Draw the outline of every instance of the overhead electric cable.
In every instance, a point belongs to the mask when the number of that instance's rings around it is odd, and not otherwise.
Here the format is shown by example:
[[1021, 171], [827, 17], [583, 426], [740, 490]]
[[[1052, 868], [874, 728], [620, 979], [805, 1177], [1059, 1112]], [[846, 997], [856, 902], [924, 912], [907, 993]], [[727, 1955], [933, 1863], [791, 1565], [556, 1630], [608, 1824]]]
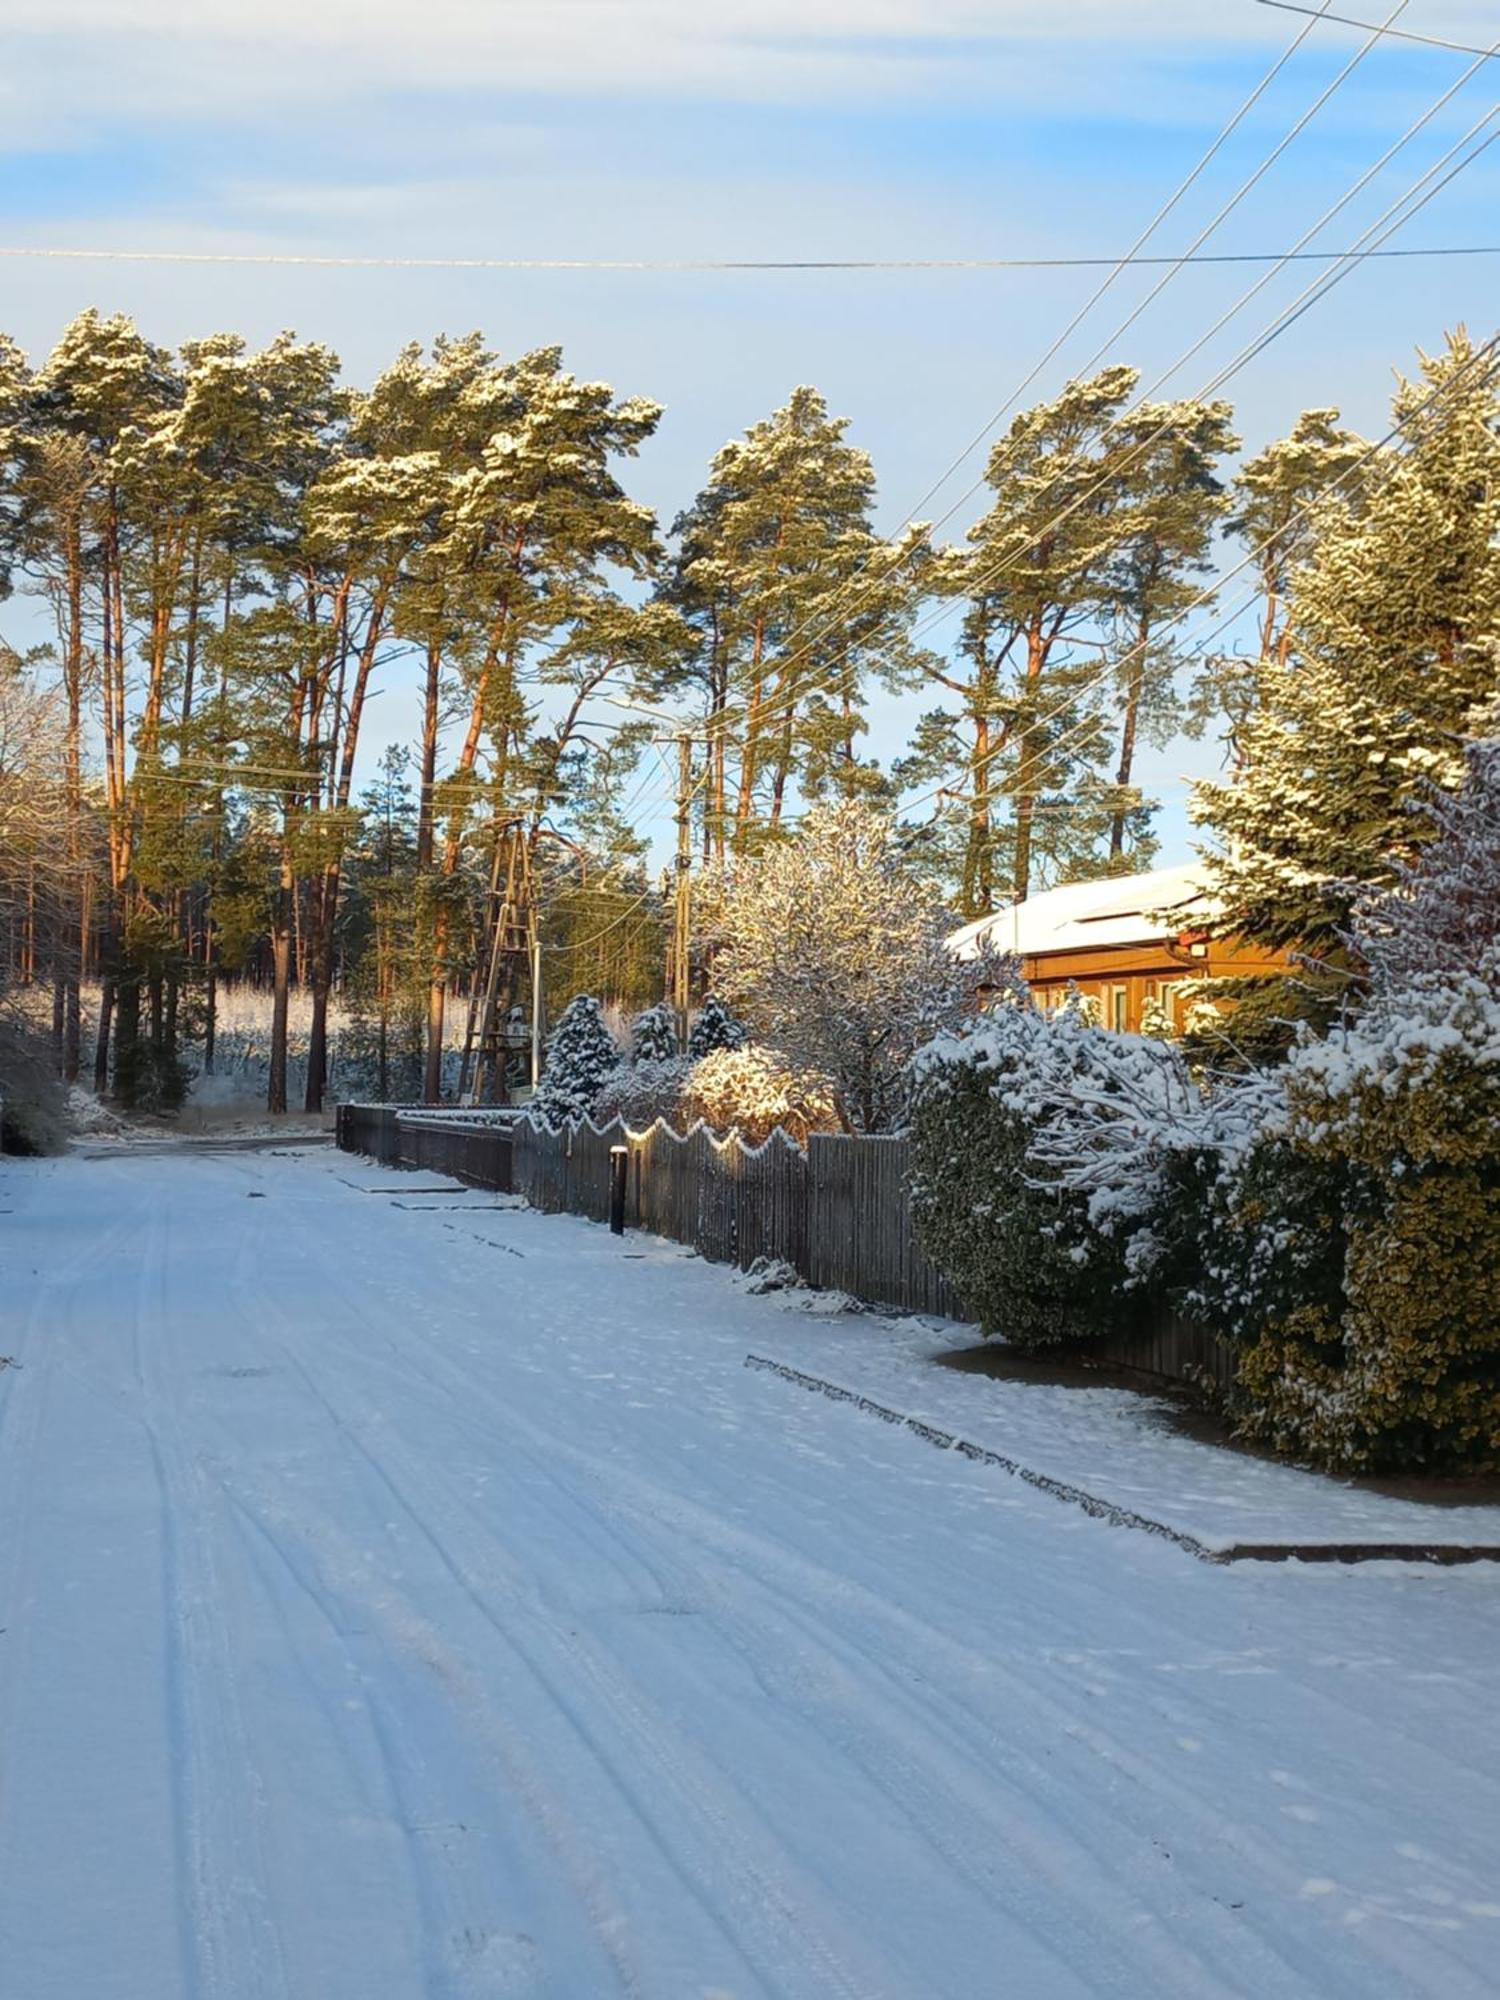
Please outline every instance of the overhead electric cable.
[[[1206, 400], [1368, 257], [1371, 238], [1376, 246], [1387, 241], [1500, 136], [1500, 130], [1493, 131], [1453, 164], [1455, 158], [1500, 112], [1500, 103], [1493, 106], [1367, 228], [1357, 248], [1342, 255], [1335, 270], [1314, 281], [1200, 391], [1198, 400]], [[1477, 66], [1473, 66], [1448, 89], [1304, 235], [1304, 243], [1340, 211], [1450, 99]], [[1213, 337], [1269, 280], [1262, 279], [1162, 373], [1127, 417], [1138, 414], [1150, 396]], [[948, 618], [962, 597], [950, 592], [948, 600], [916, 623], [911, 636], [916, 639]], [[1047, 523], [1040, 533], [1052, 533], [1080, 509], [1105, 483], [1103, 477]], [[789, 703], [785, 697], [760, 711], [762, 721], [784, 717]], [[1133, 462], [1143, 456], [1172, 426], [1168, 422], [1136, 448]], [[817, 681], [794, 690], [789, 700], [792, 707], [820, 687]], [[1004, 561], [980, 578], [980, 587], [989, 588], [1006, 570]], [[707, 720], [717, 729], [725, 716], [739, 712], [739, 704]], [[1121, 426], [1122, 417], [1107, 427], [1106, 435]], [[771, 664], [796, 665], [796, 657]]]
[[[1107, 428], [1107, 435], [1137, 413], [1149, 397], [1226, 325], [1288, 264], [1301, 254], [1319, 232], [1329, 224], [1422, 129], [1443, 109], [1471, 78], [1481, 64], [1473, 63], [1435, 101], [1374, 163], [1346, 193], [1323, 214], [1302, 236], [1289, 252], [1284, 253], [1271, 270], [1244, 293], [1215, 324], [1176, 360], [1172, 366], [1159, 375], [1138, 402], [1137, 408], [1125, 413]], [[1371, 51], [1391, 24], [1403, 13], [1410, 0], [1400, 0], [1388, 15], [1385, 23], [1372, 31], [1368, 40], [1349, 62], [1344, 65], [1332, 83], [1321, 92], [1310, 108], [1304, 113], [1239, 190], [1219, 211], [1214, 222], [1194, 241], [1196, 249], [1233, 210], [1246, 193], [1284, 152], [1293, 139], [1305, 128], [1317, 111], [1324, 107], [1336, 89], [1342, 85], [1357, 66]], [[858, 567], [849, 581], [835, 596], [835, 604], [831, 618], [827, 606], [808, 618], [790, 634], [782, 653], [772, 665], [780, 667], [784, 673], [787, 667], [796, 665], [800, 655], [791, 650], [804, 635], [812, 632], [815, 637], [826, 637], [841, 614], [846, 615], [850, 602], [846, 594], [852, 590], [855, 594], [853, 602], [857, 602], [861, 586], [861, 578], [868, 578], [875, 556], [874, 551]], [[1323, 276], [1330, 281], [1325, 290], [1352, 267], [1352, 260], [1362, 261], [1379, 246], [1371, 245], [1370, 239], [1389, 216], [1405, 202], [1413, 200], [1421, 190], [1425, 181], [1435, 174], [1472, 135], [1476, 127], [1453, 147], [1446, 156], [1422, 177], [1394, 209], [1388, 209], [1376, 224], [1367, 229], [1354, 250], [1342, 252], [1333, 261], [1335, 269]], [[1085, 365], [1085, 371], [1096, 364], [1114, 341], [1133, 324], [1146, 304], [1156, 297], [1170, 280], [1170, 276], [1157, 285], [1147, 299], [1114, 330], [1109, 339], [1098, 348]], [[1284, 324], [1277, 322], [1262, 336], [1261, 347], [1254, 346], [1237, 359], [1203, 394], [1208, 395], [1218, 386], [1239, 366], [1285, 329]], [[932, 526], [941, 526], [955, 514], [962, 505], [986, 483], [987, 474], [972, 483]], [[917, 505], [921, 505], [936, 492], [974, 447], [972, 442]], [[1055, 343], [1049, 354], [1026, 379], [1011, 399], [1013, 403], [1061, 345], [1061, 341]], [[797, 689], [790, 698], [793, 708], [809, 694], [817, 692], [819, 684], [815, 681], [812, 686]], [[929, 629], [949, 614], [945, 611], [940, 611], [918, 628], [918, 632]], [[725, 716], [735, 711], [726, 709], [710, 719], [714, 730], [721, 730]], [[1143, 456], [1167, 429], [1164, 425], [1162, 430], [1140, 447], [1137, 456]], [[986, 428], [991, 428], [1011, 405], [1009, 401]], [[1068, 512], [1074, 512], [1091, 496], [1084, 494]], [[1380, 240], [1380, 246], [1385, 243], [1398, 225], [1394, 225]], [[1308, 288], [1301, 297], [1313, 302], [1312, 294], [1315, 288]], [[773, 714], [784, 704], [773, 701], [768, 712]], [[1293, 45], [1293, 50], [1303, 41], [1310, 30], [1305, 30]], [[1095, 296], [1100, 298], [1108, 288], [1108, 281]], [[888, 566], [885, 575], [891, 574], [893, 566]], [[838, 601], [841, 596], [845, 601], [841, 607]], [[905, 525], [912, 525], [910, 515]], [[987, 433], [981, 431], [980, 440]], [[1002, 455], [1001, 466], [1003, 470], [1004, 459]], [[801, 656], [805, 657], [806, 646]]]
[[[1167, 381], [1242, 311], [1317, 234], [1331, 222], [1456, 95], [1472, 77], [1481, 65], [1475, 61], [1438, 98], [1302, 236], [1291, 252], [1286, 253], [1271, 270], [1245, 291], [1225, 313], [1163, 372], [1138, 399], [1135, 407], [1112, 422], [1106, 429], [1106, 437], [1136, 414]], [[1367, 229], [1353, 250], [1342, 252], [1334, 262], [1334, 267], [1300, 295], [1298, 304], [1303, 311], [1352, 268], [1354, 261], [1362, 262], [1390, 237], [1408, 218], [1402, 218], [1372, 245], [1371, 240], [1385, 222], [1406, 203], [1415, 200], [1427, 181], [1442, 170], [1459, 150], [1494, 116], [1498, 105], [1483, 117], [1395, 204]], [[1251, 359], [1300, 316], [1300, 310], [1280, 319], [1261, 337], [1260, 344], [1247, 349], [1200, 394], [1201, 401], [1227, 381], [1232, 373]], [[973, 482], [932, 526], [942, 526], [985, 484], [992, 471], [1003, 468], [1006, 461], [1002, 453], [998, 468], [990, 468], [985, 475]], [[791, 633], [788, 648], [829, 615], [826, 610], [805, 621]], [[1098, 362], [1119, 333], [1133, 323], [1134, 314], [1094, 354], [1084, 366], [1084, 373]], [[914, 637], [922, 630], [928, 630], [949, 613], [940, 612], [918, 627]], [[1164, 435], [1166, 427], [1140, 447], [1138, 458]], [[824, 623], [814, 637], [826, 637], [834, 628], [832, 620]], [[1079, 497], [1069, 514], [1085, 503], [1097, 487]], [[1422, 205], [1448, 183], [1444, 179], [1423, 198]], [[1454, 175], [1470, 162], [1465, 159], [1454, 170]], [[795, 665], [798, 656], [793, 653], [788, 664]], [[1065, 515], [1050, 525], [1060, 525]], [[869, 562], [861, 567], [867, 574]], [[1347, 76], [1350, 65], [1340, 74]], [[1369, 44], [1359, 55], [1368, 53]], [[840, 614], [836, 605], [834, 618]]]
[[[239, 252], [192, 252], [22, 245], [0, 246], [0, 259], [339, 268], [527, 271], [597, 273], [653, 273], [984, 272], [1109, 269], [1113, 275], [1134, 268], [1148, 268], [1258, 264], [1285, 261], [1286, 253], [1266, 251], [1111, 256], [1089, 255], [904, 259], [899, 258], [767, 260], [681, 259], [602, 260], [358, 257]], [[1500, 245], [1462, 244], [1414, 247], [1382, 253], [1392, 259], [1471, 258], [1500, 255]], [[1332, 260], [1337, 251], [1297, 253], [1296, 261]]]
[[[1329, 494], [1368, 469], [1372, 463], [1444, 396], [1454, 393], [1473, 369], [1489, 358], [1493, 363], [1484, 379], [1492, 383], [1500, 373], [1500, 331], [1484, 343], [1445, 381], [1436, 386], [1328, 485]], [[1276, 532], [1262, 540], [1224, 575], [1205, 587], [1153, 632], [1151, 642], [1221, 595], [1225, 585], [1249, 568], [1319, 507], [1328, 494], [1321, 494], [1294, 511]], [[1137, 647], [1107, 662], [1103, 668], [1071, 691], [1068, 706], [1093, 680], [1098, 681], [1119, 670], [1141, 648]], [[1255, 593], [1217, 626], [1197, 650], [1199, 655], [1217, 638], [1236, 624], [1255, 600]], [[953, 789], [941, 785], [904, 804], [903, 810], [912, 811]], [[971, 766], [969, 775], [983, 768], [1011, 746], [1003, 743]], [[1042, 726], [1063, 711], [1061, 705], [1035, 719]]]
[[[1365, 30], [1374, 25], [1363, 20], [1330, 12], [1326, 7], [1315, 9], [1306, 5], [1296, 4], [1296, 0], [1255, 0], [1258, 4], [1291, 13], [1312, 16], [1312, 26], [1325, 22]], [[1391, 38], [1450, 52], [1482, 55], [1487, 60], [1494, 59], [1498, 52], [1414, 31], [1392, 28], [1385, 31]]]

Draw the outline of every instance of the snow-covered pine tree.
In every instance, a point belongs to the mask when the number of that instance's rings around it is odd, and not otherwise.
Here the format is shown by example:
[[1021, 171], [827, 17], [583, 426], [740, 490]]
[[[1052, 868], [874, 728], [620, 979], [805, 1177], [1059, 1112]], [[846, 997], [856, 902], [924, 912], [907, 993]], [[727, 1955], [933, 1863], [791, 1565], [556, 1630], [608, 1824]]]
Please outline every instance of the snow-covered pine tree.
[[742, 1047], [748, 1042], [748, 1032], [722, 999], [710, 993], [703, 1002], [690, 1030], [688, 1046], [688, 1056], [697, 1061], [719, 1050], [734, 1050]]
[[[1172, 721], [1177, 660], [1160, 630], [1191, 593], [1224, 504], [1217, 465], [1236, 444], [1227, 404], [1133, 404], [1137, 371], [1113, 365], [1018, 416], [992, 452], [986, 474], [995, 502], [969, 535], [969, 548], [939, 558], [942, 590], [969, 600], [955, 658], [925, 662], [925, 677], [943, 705], [922, 716], [897, 776], [909, 784], [947, 787], [953, 803], [941, 805], [923, 845], [954, 883], [957, 905], [967, 917], [990, 913], [1007, 891], [1022, 901], [1040, 876], [1070, 879], [1150, 860], [1149, 817], [1135, 783], [1138, 744], [1155, 740]], [[1113, 686], [1099, 682], [1100, 646], [1119, 659]]]
[[645, 1010], [635, 1019], [631, 1031], [631, 1058], [634, 1063], [656, 1063], [670, 1060], [679, 1055], [676, 1018], [673, 1009], [663, 1001]]
[[1316, 544], [1316, 502], [1338, 492], [1358, 493], [1352, 471], [1366, 447], [1362, 439], [1340, 425], [1338, 409], [1318, 408], [1303, 412], [1287, 438], [1274, 442], [1242, 467], [1235, 481], [1228, 525], [1251, 553], [1260, 602], [1258, 655], [1225, 654], [1211, 657], [1195, 684], [1187, 721], [1194, 732], [1217, 726], [1227, 743], [1230, 760], [1237, 770], [1245, 761], [1240, 736], [1247, 718], [1256, 711], [1257, 661], [1287, 662], [1290, 655], [1290, 593], [1292, 576], [1310, 559]]
[[1418, 835], [1409, 806], [1432, 783], [1453, 791], [1463, 779], [1465, 723], [1495, 688], [1495, 657], [1481, 642], [1500, 626], [1500, 391], [1461, 330], [1438, 357], [1422, 359], [1420, 381], [1403, 383], [1394, 401], [1397, 417], [1407, 416], [1438, 392], [1411, 424], [1408, 450], [1364, 485], [1359, 501], [1330, 502], [1315, 549], [1293, 579], [1289, 637], [1257, 665], [1254, 709], [1239, 734], [1245, 765], [1237, 783], [1200, 786], [1194, 812], [1222, 845], [1207, 857], [1207, 873], [1225, 908], [1225, 926], [1258, 942], [1338, 955], [1354, 884], [1389, 881]]
[[579, 995], [570, 1002], [549, 1042], [544, 1073], [532, 1105], [535, 1112], [553, 1126], [585, 1117], [591, 1112], [602, 1087], [620, 1066], [619, 1052], [605, 1022], [600, 1002], [591, 996]]
[[794, 785], [810, 795], [862, 793], [877, 780], [860, 753], [865, 683], [871, 673], [893, 686], [915, 663], [907, 635], [929, 559], [925, 528], [913, 524], [887, 543], [874, 528], [875, 472], [868, 454], [846, 441], [847, 420], [830, 416], [825, 399], [804, 385], [779, 409], [716, 454], [707, 485], [673, 526], [679, 551], [662, 595], [689, 623], [698, 641], [677, 677], [701, 690], [714, 721], [703, 811], [705, 859], [751, 848], [764, 825], [779, 826]]

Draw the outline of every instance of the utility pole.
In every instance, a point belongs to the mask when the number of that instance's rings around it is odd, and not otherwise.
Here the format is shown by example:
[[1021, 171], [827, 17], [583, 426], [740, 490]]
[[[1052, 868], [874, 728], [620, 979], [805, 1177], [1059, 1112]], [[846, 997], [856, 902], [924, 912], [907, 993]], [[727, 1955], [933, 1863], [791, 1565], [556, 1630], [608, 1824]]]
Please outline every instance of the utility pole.
[[685, 1053], [688, 1044], [690, 993], [691, 855], [692, 739], [685, 731], [678, 738], [679, 768], [676, 823], [677, 829], [676, 885], [673, 941], [673, 1004], [676, 1010], [679, 1047]]
[[532, 1005], [530, 1073], [532, 1091], [536, 1090], [540, 1083], [542, 1071], [543, 1014], [544, 1005], [542, 975], [542, 948], [539, 925], [533, 904], [530, 918], [531, 994]]

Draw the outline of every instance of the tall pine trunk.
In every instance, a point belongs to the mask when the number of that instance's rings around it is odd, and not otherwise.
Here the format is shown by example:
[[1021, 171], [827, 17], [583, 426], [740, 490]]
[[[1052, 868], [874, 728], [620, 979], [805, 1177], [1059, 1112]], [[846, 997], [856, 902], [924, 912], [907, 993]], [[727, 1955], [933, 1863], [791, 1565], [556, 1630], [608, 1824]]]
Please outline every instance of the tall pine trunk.
[[[1144, 617], [1140, 622], [1127, 685], [1125, 709], [1122, 725], [1120, 756], [1116, 776], [1116, 784], [1123, 791], [1131, 783], [1138, 733], [1140, 712], [1144, 697], [1146, 676], [1146, 649], [1149, 636], [1149, 622]], [[1122, 802], [1111, 817], [1110, 848], [1111, 859], [1116, 860], [1123, 856], [1127, 815]]]

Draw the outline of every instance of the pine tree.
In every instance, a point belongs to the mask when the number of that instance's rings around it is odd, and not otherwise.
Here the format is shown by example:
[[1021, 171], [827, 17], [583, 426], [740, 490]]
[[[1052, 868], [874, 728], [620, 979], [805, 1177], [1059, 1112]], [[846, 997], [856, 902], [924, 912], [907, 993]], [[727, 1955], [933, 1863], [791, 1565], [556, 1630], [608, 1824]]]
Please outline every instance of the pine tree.
[[589, 1116], [602, 1087], [620, 1066], [619, 1052], [605, 1022], [598, 1000], [581, 994], [569, 1004], [549, 1042], [544, 1073], [532, 1105], [539, 1116], [553, 1126]]
[[[1191, 403], [1129, 407], [1138, 373], [1117, 365], [1018, 416], [992, 452], [987, 471], [995, 503], [970, 533], [968, 551], [948, 553], [937, 566], [943, 592], [968, 600], [956, 660], [929, 665], [928, 677], [950, 699], [923, 718], [899, 775], [904, 782], [951, 784], [963, 801], [942, 810], [926, 846], [954, 880], [966, 915], [988, 914], [1005, 891], [1024, 901], [1039, 874], [1071, 877], [1120, 863], [1129, 831], [1140, 841], [1145, 830], [1130, 797], [1137, 738], [1155, 727], [1176, 662], [1151, 639], [1203, 561], [1219, 501], [1216, 461], [1233, 443], [1226, 406]], [[1120, 652], [1121, 737], [1114, 784], [1100, 770], [1109, 751], [1108, 682], [1099, 675], [1100, 654]]]
[[[108, 1087], [111, 1034], [125, 1056], [127, 1080], [135, 1068], [141, 999], [141, 968], [131, 963], [128, 932], [140, 892], [133, 873], [141, 821], [154, 801], [141, 796], [130, 760], [128, 572], [143, 524], [129, 516], [121, 444], [140, 426], [150, 427], [181, 400], [181, 379], [167, 351], [146, 340], [127, 317], [88, 310], [73, 320], [30, 384], [33, 433], [52, 442], [50, 508], [37, 518], [39, 558], [62, 577], [66, 598], [65, 675], [81, 680], [84, 655], [92, 645], [100, 704], [109, 870], [103, 991], [93, 1077], [99, 1091]], [[147, 753], [139, 776], [152, 778], [154, 744], [164, 696], [165, 659], [159, 648], [148, 648], [147, 682], [134, 720]], [[60, 532], [62, 545], [45, 546], [52, 532]]]
[[687, 619], [697, 639], [689, 658], [667, 680], [701, 689], [707, 700], [711, 765], [703, 819], [706, 855], [746, 851], [783, 820], [794, 782], [810, 795], [858, 796], [878, 784], [860, 753], [866, 679], [873, 673], [893, 687], [907, 678], [912, 660], [906, 633], [927, 565], [925, 532], [915, 528], [889, 543], [871, 525], [876, 480], [869, 456], [846, 441], [847, 420], [831, 418], [822, 395], [804, 385], [781, 408], [716, 454], [707, 487], [673, 525], [678, 551], [663, 597]]
[[748, 1032], [722, 999], [712, 993], [706, 996], [694, 1020], [689, 1034], [688, 1055], [693, 1060], [699, 1060], [719, 1050], [735, 1050], [745, 1046], [749, 1039]]
[[1341, 427], [1337, 409], [1321, 408], [1304, 411], [1288, 437], [1273, 444], [1245, 464], [1235, 480], [1228, 525], [1251, 553], [1260, 603], [1259, 643], [1256, 656], [1221, 655], [1212, 660], [1196, 682], [1189, 719], [1195, 734], [1223, 718], [1233, 765], [1243, 764], [1241, 732], [1255, 705], [1257, 663], [1274, 661], [1285, 667], [1291, 650], [1290, 595], [1292, 577], [1312, 556], [1317, 537], [1318, 501], [1339, 496], [1357, 507], [1358, 487], [1351, 475], [1367, 447], [1357, 435]]
[[[1123, 428], [1131, 511], [1115, 567], [1113, 617], [1120, 654], [1117, 681], [1120, 703], [1119, 750], [1114, 779], [1119, 796], [1110, 819], [1110, 865], [1118, 870], [1142, 865], [1147, 846], [1138, 793], [1133, 788], [1135, 761], [1141, 738], [1161, 748], [1181, 718], [1174, 688], [1180, 662], [1176, 648], [1159, 632], [1196, 601], [1208, 568], [1214, 528], [1228, 507], [1218, 471], [1224, 457], [1238, 447], [1228, 405], [1187, 403], [1142, 405]], [[1134, 852], [1127, 858], [1127, 833], [1134, 830]]]
[[1359, 505], [1335, 503], [1322, 519], [1317, 544], [1293, 578], [1289, 637], [1257, 669], [1256, 708], [1241, 732], [1246, 765], [1237, 783], [1200, 786], [1195, 814], [1223, 844], [1206, 862], [1228, 928], [1269, 945], [1293, 945], [1337, 960], [1355, 884], [1386, 882], [1422, 835], [1410, 808], [1431, 783], [1452, 791], [1464, 776], [1463, 744], [1474, 713], [1495, 691], [1495, 658], [1485, 641], [1500, 628], [1500, 395], [1461, 331], [1440, 356], [1422, 361], [1422, 381], [1403, 383], [1396, 398], [1396, 416], [1409, 417], [1434, 390], [1437, 399], [1411, 422], [1409, 450], [1368, 484]]
[[[488, 375], [468, 403], [486, 427], [456, 479], [445, 532], [433, 543], [429, 574], [410, 614], [428, 649], [427, 725], [424, 731], [419, 869], [432, 876], [427, 1094], [436, 1095], [460, 871], [473, 812], [484, 796], [478, 760], [486, 738], [491, 748], [490, 794], [502, 810], [519, 801], [533, 877], [544, 826], [591, 755], [589, 702], [611, 689], [627, 693], [647, 670], [657, 673], [678, 621], [659, 607], [625, 603], [613, 580], [650, 581], [660, 555], [654, 515], [628, 496], [615, 473], [618, 459], [633, 455], [656, 428], [662, 407], [646, 398], [618, 398], [609, 384], [581, 382], [563, 370], [560, 349], [546, 347]], [[437, 626], [451, 631], [467, 723], [455, 769], [434, 788], [438, 687], [433, 665]], [[522, 696], [522, 676], [529, 666], [556, 698], [544, 722]]]

